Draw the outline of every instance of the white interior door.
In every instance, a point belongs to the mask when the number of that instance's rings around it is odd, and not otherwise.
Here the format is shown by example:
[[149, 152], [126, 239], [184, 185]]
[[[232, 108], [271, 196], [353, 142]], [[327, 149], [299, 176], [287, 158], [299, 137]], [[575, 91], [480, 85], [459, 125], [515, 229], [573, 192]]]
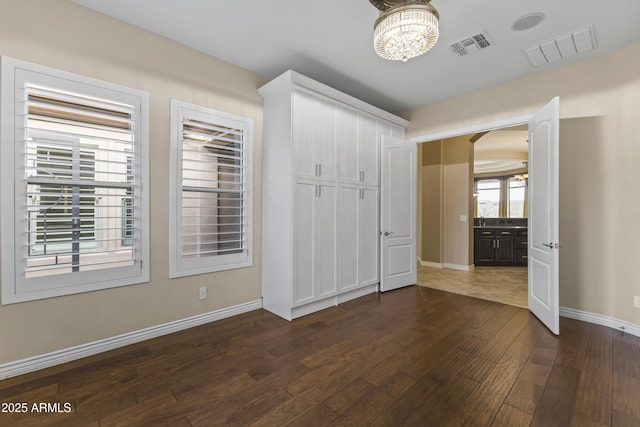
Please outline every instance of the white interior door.
[[559, 334], [559, 236], [558, 213], [559, 188], [558, 184], [559, 122], [559, 99], [557, 96], [530, 119], [529, 124], [529, 234], [528, 258], [529, 262], [528, 273], [528, 307], [555, 335]]
[[416, 196], [417, 174], [417, 144], [408, 141], [388, 136], [383, 136], [381, 147], [381, 231], [380, 290], [387, 291], [414, 284], [417, 280], [416, 235]]

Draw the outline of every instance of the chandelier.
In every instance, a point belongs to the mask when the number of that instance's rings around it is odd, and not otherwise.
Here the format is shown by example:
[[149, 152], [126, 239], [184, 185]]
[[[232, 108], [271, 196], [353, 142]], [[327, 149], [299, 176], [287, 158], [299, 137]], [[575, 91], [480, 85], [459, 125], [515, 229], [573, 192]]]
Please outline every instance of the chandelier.
[[436, 9], [428, 3], [432, 0], [370, 0], [370, 3], [380, 11], [380, 15], [374, 25], [374, 47], [377, 54], [384, 59], [393, 60], [401, 60], [405, 62], [409, 59], [425, 53], [435, 45], [439, 36], [438, 24], [439, 20], [439, 15]]

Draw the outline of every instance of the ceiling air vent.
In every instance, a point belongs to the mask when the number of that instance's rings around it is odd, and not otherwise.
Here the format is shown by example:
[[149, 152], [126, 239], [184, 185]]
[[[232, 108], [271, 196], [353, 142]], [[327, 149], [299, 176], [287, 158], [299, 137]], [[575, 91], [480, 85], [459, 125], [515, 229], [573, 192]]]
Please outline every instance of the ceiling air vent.
[[538, 66], [557, 61], [593, 50], [597, 47], [594, 26], [579, 28], [571, 33], [567, 33], [548, 41], [524, 50], [525, 56], [533, 66]]
[[464, 56], [473, 53], [490, 46], [492, 44], [489, 39], [487, 33], [483, 31], [480, 33], [467, 38], [451, 45], [451, 49], [459, 56]]

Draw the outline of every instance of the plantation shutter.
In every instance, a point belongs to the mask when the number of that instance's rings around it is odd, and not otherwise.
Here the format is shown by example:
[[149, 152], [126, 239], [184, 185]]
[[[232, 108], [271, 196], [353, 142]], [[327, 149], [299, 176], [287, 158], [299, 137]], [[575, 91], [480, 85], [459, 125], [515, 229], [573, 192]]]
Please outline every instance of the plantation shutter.
[[175, 277], [243, 267], [251, 265], [250, 248], [250, 224], [251, 220], [250, 187], [251, 121], [245, 118], [194, 105], [172, 100], [174, 131], [172, 135], [172, 179], [174, 183], [172, 190], [172, 231], [170, 276]]
[[134, 127], [135, 106], [42, 86], [28, 85], [25, 90], [26, 98], [25, 142], [24, 146], [26, 198], [26, 277], [30, 277], [131, 265], [136, 257], [136, 175], [135, 171], [136, 145]]
[[245, 216], [244, 135], [243, 130], [185, 118], [183, 122], [182, 137], [182, 257], [187, 258], [196, 258], [241, 253], [246, 250]]

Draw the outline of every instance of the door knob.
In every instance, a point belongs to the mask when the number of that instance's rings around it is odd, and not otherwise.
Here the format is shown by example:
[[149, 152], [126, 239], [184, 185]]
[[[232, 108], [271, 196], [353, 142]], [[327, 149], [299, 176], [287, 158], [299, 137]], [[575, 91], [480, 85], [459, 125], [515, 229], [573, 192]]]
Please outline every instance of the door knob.
[[384, 233], [385, 237], [386, 235], [387, 237], [392, 235], [394, 233], [392, 232], [385, 231]]
[[553, 248], [553, 243], [542, 243], [542, 245], [549, 248]]

